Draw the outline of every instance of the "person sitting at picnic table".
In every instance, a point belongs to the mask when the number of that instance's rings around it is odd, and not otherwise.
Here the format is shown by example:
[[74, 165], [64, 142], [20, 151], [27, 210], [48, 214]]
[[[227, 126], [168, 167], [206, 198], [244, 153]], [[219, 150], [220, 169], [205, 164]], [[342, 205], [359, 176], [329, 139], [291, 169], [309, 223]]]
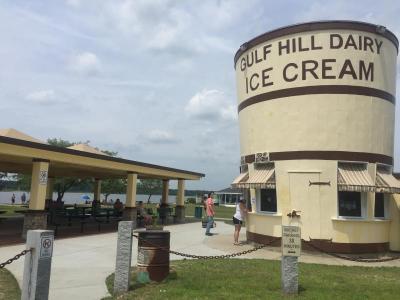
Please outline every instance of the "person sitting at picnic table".
[[91, 204], [92, 206], [92, 214], [94, 215], [98, 213], [96, 212], [100, 209], [101, 205], [99, 200], [94, 199]]
[[148, 225], [152, 224], [152, 216], [148, 214], [146, 208], [145, 210], [144, 205], [142, 201], [139, 201], [138, 210], [138, 217], [143, 219], [144, 225]]
[[117, 199], [116, 200], [116, 201], [113, 206], [114, 210], [114, 213], [117, 215], [121, 215], [123, 210], [123, 204], [120, 200], [119, 198]]

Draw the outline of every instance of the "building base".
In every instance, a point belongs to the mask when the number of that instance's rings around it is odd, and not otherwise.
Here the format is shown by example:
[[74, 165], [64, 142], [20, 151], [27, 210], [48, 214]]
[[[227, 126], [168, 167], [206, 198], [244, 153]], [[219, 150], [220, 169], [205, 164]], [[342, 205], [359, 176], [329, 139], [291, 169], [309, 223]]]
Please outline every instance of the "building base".
[[47, 211], [43, 210], [27, 210], [25, 213], [23, 226], [22, 237], [25, 241], [26, 239], [27, 231], [30, 230], [35, 230], [39, 229], [43, 230], [47, 229]]
[[175, 212], [174, 223], [179, 223], [177, 224], [185, 223], [185, 206], [176, 206], [175, 208]]
[[[302, 241], [302, 250], [313, 251], [320, 251], [314, 248], [320, 249], [324, 252], [341, 253], [353, 254], [370, 253], [376, 253], [385, 252], [389, 250], [389, 242], [385, 243], [339, 243], [333, 242], [330, 240], [314, 239], [311, 241]], [[247, 231], [247, 241], [253, 242], [261, 244], [268, 244], [275, 239], [277, 239], [270, 246], [281, 247], [281, 238], [277, 238], [272, 236], [264, 235]]]
[[135, 229], [137, 226], [137, 208], [135, 207], [125, 207], [123, 211], [122, 218], [125, 221], [133, 221], [134, 227]]

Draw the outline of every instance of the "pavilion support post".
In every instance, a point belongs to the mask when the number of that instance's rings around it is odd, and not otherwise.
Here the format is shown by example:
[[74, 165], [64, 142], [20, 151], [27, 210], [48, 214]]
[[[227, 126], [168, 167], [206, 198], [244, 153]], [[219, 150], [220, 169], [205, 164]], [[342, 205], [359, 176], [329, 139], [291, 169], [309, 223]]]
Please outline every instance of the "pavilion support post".
[[175, 211], [175, 222], [178, 223], [184, 223], [185, 221], [185, 208], [184, 204], [185, 186], [185, 180], [181, 179], [179, 179], [178, 182], [177, 199]]
[[133, 221], [133, 228], [136, 228], [137, 220], [136, 196], [137, 184], [137, 174], [133, 173], [128, 173], [127, 180], [126, 200], [125, 207], [123, 214], [123, 220], [128, 221]]
[[47, 212], [45, 209], [45, 203], [47, 188], [49, 162], [49, 160], [34, 159], [33, 164], [31, 182], [31, 187], [29, 204], [29, 208], [25, 214], [22, 234], [22, 238], [26, 240], [26, 235], [28, 230], [33, 230], [40, 229], [45, 230], [47, 227]]
[[55, 181], [54, 177], [48, 177], [46, 192], [46, 197], [45, 199], [46, 203], [45, 205], [46, 209], [50, 207], [51, 203], [53, 200], [54, 182]]
[[166, 204], [168, 203], [169, 191], [169, 180], [163, 180], [163, 184], [162, 197], [162, 203]]
[[94, 191], [94, 200], [100, 201], [101, 191], [101, 180], [97, 178], [95, 178]]

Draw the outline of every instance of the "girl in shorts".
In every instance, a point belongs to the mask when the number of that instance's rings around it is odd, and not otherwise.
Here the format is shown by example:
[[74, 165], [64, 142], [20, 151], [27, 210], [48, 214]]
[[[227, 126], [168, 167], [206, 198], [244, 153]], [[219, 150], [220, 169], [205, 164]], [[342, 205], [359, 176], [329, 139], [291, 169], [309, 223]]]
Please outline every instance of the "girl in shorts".
[[240, 198], [240, 199], [236, 205], [236, 209], [235, 213], [233, 217], [233, 222], [235, 227], [234, 236], [234, 245], [240, 245], [239, 240], [238, 242], [240, 230], [247, 212], [247, 210], [245, 206], [243, 198]]

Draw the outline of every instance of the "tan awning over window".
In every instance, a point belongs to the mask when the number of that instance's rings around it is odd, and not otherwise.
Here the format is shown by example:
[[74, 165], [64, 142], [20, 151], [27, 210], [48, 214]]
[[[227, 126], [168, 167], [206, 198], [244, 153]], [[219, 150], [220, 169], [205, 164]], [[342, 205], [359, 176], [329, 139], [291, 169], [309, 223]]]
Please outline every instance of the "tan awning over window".
[[372, 179], [368, 173], [366, 166], [361, 164], [349, 163], [339, 163], [338, 168], [338, 190], [341, 191], [367, 192], [375, 192], [375, 187]]
[[386, 169], [382, 169], [378, 167], [377, 171], [376, 184], [376, 192], [385, 193], [400, 193], [400, 181], [398, 180], [393, 176], [391, 171]]
[[275, 172], [273, 164], [256, 164], [253, 171], [249, 174], [247, 179], [243, 179], [240, 183], [236, 184], [236, 187], [243, 188], [265, 188], [274, 189], [276, 188], [275, 181]]
[[249, 177], [248, 172], [244, 172], [246, 173], [242, 173], [237, 177], [235, 179], [232, 183], [231, 186], [235, 188], [240, 188], [240, 186], [239, 185], [247, 181]]

